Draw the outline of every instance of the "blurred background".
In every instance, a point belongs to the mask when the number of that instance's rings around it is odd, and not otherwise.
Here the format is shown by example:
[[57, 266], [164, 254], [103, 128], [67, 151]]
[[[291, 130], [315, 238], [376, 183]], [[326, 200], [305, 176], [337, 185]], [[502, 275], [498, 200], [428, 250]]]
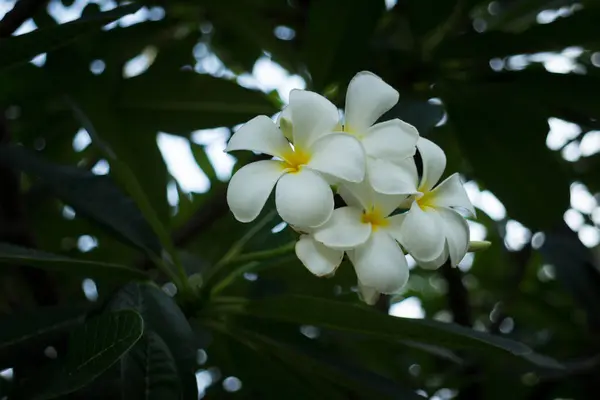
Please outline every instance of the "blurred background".
[[[336, 335], [311, 325], [301, 325], [298, 335], [431, 399], [593, 399], [600, 393], [600, 277], [598, 267], [600, 230], [600, 3], [590, 0], [381, 0], [148, 0], [135, 12], [25, 63], [0, 70], [0, 100], [3, 141], [20, 143], [48, 162], [111, 177], [111, 166], [71, 107], [72, 103], [85, 113], [101, 137], [133, 172], [175, 244], [190, 275], [208, 270], [248, 228], [232, 219], [225, 201], [226, 184], [233, 171], [252, 158], [238, 159], [222, 152], [232, 131], [259, 113], [275, 117], [294, 88], [317, 90], [342, 108], [347, 84], [354, 74], [364, 69], [376, 73], [400, 92], [400, 102], [381, 119], [402, 118], [444, 149], [449, 160], [446, 175], [459, 171], [479, 216], [469, 222], [472, 240], [489, 240], [494, 244], [485, 252], [467, 255], [456, 270], [425, 271], [411, 263], [411, 277], [404, 294], [381, 300], [377, 307], [391, 316], [436, 319], [519, 340], [539, 352], [563, 361], [568, 368], [559, 372], [524, 371], [493, 360], [478, 360], [415, 343], [389, 344]], [[145, 268], [141, 254], [57, 199], [44, 184], [23, 177], [19, 205], [1, 201], [0, 239], [89, 260], [112, 261]], [[258, 349], [212, 332], [210, 343], [198, 355], [197, 383], [201, 397], [304, 398], [334, 396], [309, 379], [314, 372], [304, 371], [298, 383], [285, 381], [295, 374], [293, 364], [280, 369], [269, 357], [272, 348]], [[282, 292], [357, 302], [355, 275], [345, 264], [335, 278], [316, 280], [292, 257], [275, 260], [233, 277], [222, 293], [255, 298]], [[80, 297], [99, 302], [112, 291], [115, 283], [50, 276], [15, 277], [5, 271], [0, 292], [0, 308], [3, 312]], [[21, 35], [110, 11], [125, 1], [38, 1], [13, 35]], [[293, 240], [293, 232], [275, 219], [250, 245], [253, 250], [267, 249]], [[285, 337], [289, 326], [264, 324], [253, 328]], [[340, 398], [404, 397], [358, 390]], [[12, 9], [16, 1], [0, 0], [0, 19]], [[0, 198], [13, 190], [0, 179]], [[290, 389], [304, 386], [305, 394]]]

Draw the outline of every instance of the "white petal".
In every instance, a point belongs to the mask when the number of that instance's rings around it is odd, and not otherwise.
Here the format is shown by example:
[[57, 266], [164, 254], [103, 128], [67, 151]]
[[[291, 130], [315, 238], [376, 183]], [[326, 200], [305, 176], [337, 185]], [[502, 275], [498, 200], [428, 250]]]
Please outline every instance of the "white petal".
[[415, 127], [398, 119], [391, 120], [376, 124], [369, 129], [362, 140], [367, 155], [377, 158], [381, 158], [393, 162], [398, 162], [406, 158], [414, 156], [416, 152], [416, 145], [419, 138], [419, 133]]
[[231, 138], [226, 148], [226, 151], [243, 150], [248, 150], [267, 154], [275, 156], [279, 156], [290, 147], [282, 132], [277, 127], [269, 117], [265, 116], [257, 116], [245, 124], [236, 131]]
[[309, 91], [296, 89], [291, 91], [289, 105], [293, 129], [293, 133], [294, 145], [302, 149], [307, 149], [316, 140], [322, 136], [333, 132], [339, 121], [339, 114], [338, 110], [334, 104], [324, 97], [316, 93]]
[[452, 210], [440, 208], [437, 211], [441, 218], [444, 228], [448, 252], [450, 257], [451, 264], [454, 268], [462, 260], [467, 252], [469, 244], [469, 227], [465, 219], [459, 214]]
[[359, 280], [358, 285], [359, 291], [359, 295], [362, 301], [369, 305], [375, 305], [379, 299], [380, 297], [380, 292], [379, 292], [373, 288], [364, 285], [363, 286]]
[[390, 224], [383, 228], [390, 236], [396, 240], [401, 243], [402, 241], [402, 227], [404, 220], [408, 213], [406, 212], [401, 214], [397, 214], [386, 218], [386, 221]]
[[277, 125], [286, 139], [291, 142], [293, 142], [293, 130], [291, 113], [291, 109], [287, 105], [279, 114], [277, 121]]
[[415, 261], [421, 268], [431, 270], [436, 270], [444, 264], [448, 258], [448, 246], [444, 246], [444, 250], [439, 256], [434, 259], [429, 261], [425, 261], [415, 258]]
[[227, 191], [227, 201], [230, 208], [236, 219], [241, 222], [250, 222], [256, 218], [264, 206], [273, 188], [278, 180], [284, 173], [284, 169], [281, 162], [272, 160], [264, 160], [251, 163], [243, 167], [233, 175], [229, 183]]
[[443, 173], [446, 165], [446, 158], [445, 154], [441, 148], [432, 142], [422, 137], [421, 137], [417, 143], [417, 147], [421, 156], [423, 163], [423, 176], [418, 189], [422, 192], [426, 192], [432, 189], [439, 180]]
[[303, 167], [298, 173], [289, 173], [283, 176], [279, 181], [276, 187], [276, 194], [275, 198], [277, 211], [283, 220], [289, 224], [298, 227], [315, 227], [323, 224], [329, 219], [333, 211], [334, 203], [332, 190], [324, 179], [315, 172]]
[[330, 219], [322, 226], [315, 230], [314, 234], [314, 238], [328, 247], [336, 249], [347, 250], [351, 249], [366, 242], [371, 233], [371, 225], [368, 223], [363, 223], [361, 219], [363, 213], [361, 209], [350, 207], [343, 207], [335, 209]]
[[367, 157], [367, 174], [369, 182], [375, 191], [382, 194], [407, 195], [415, 194], [419, 193], [417, 189], [415, 180], [410, 170], [394, 163], [381, 159]]
[[477, 215], [471, 202], [461, 181], [458, 173], [455, 173], [447, 178], [434, 189], [430, 192], [432, 206], [443, 207], [461, 208], [468, 211], [473, 216]]
[[342, 261], [344, 253], [343, 251], [331, 249], [326, 247], [322, 244], [314, 240], [311, 235], [301, 235], [295, 247], [296, 255], [306, 268], [315, 275], [320, 277], [333, 274]]
[[315, 141], [311, 147], [311, 152], [312, 156], [308, 164], [309, 167], [318, 171], [323, 172], [340, 179], [352, 182], [359, 182], [363, 180], [365, 175], [365, 155], [363, 147], [357, 139], [349, 135], [341, 133], [326, 135]]
[[435, 210], [430, 208], [426, 211], [422, 210], [415, 201], [404, 218], [401, 228], [400, 244], [416, 259], [427, 261], [435, 260], [444, 250], [445, 242], [443, 227], [439, 216]]
[[399, 93], [375, 74], [364, 71], [356, 74], [349, 84], [346, 95], [345, 118], [345, 130], [352, 132], [363, 133], [377, 121], [383, 114], [394, 106], [398, 101], [399, 97]]
[[397, 293], [407, 283], [409, 274], [407, 262], [404, 254], [395, 240], [385, 232], [381, 230], [375, 230], [368, 241], [354, 250], [350, 258], [355, 268], [358, 279], [362, 285], [369, 287], [379, 292], [387, 294]]
[[367, 179], [357, 183], [348, 182], [344, 182], [339, 185], [337, 191], [347, 205], [365, 210], [370, 210], [373, 205], [373, 196], [374, 192]]

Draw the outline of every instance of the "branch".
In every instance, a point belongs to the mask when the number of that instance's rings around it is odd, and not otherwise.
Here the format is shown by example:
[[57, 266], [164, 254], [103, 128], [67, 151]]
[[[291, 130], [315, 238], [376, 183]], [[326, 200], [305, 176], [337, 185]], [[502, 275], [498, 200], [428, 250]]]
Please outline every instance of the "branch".
[[454, 322], [461, 325], [469, 327], [472, 325], [472, 320], [468, 295], [468, 292], [462, 281], [462, 273], [460, 269], [451, 267], [447, 261], [441, 268], [442, 275], [447, 282], [448, 286], [448, 306], [453, 315]]
[[34, 16], [36, 12], [46, 4], [48, 0], [18, 0], [12, 10], [10, 10], [0, 22], [0, 38], [7, 38], [11, 36], [25, 21]]

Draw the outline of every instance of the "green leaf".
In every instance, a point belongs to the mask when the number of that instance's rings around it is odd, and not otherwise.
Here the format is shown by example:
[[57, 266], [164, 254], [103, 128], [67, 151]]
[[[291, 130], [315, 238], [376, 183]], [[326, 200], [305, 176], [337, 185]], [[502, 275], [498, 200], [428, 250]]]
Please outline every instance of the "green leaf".
[[[509, 86], [502, 84], [447, 85], [443, 88], [442, 97], [448, 113], [448, 122], [453, 129], [463, 153], [473, 169], [472, 174], [478, 179], [502, 201], [510, 217], [518, 220], [530, 228], [542, 230], [561, 222], [564, 211], [569, 208], [569, 179], [559, 160], [545, 145], [546, 137], [549, 130], [547, 119], [551, 115], [542, 102], [515, 90], [521, 87], [516, 85]], [[543, 208], [539, 205], [543, 200]]]
[[148, 72], [125, 81], [122, 90], [118, 105], [135, 124], [152, 127], [153, 129], [176, 134], [186, 134], [195, 130], [226, 126], [230, 127], [247, 121], [259, 114], [271, 115], [279, 111], [266, 95], [256, 90], [247, 89], [230, 80], [218, 78], [189, 71], [172, 71], [165, 80], [164, 72], [150, 68]]
[[41, 351], [56, 338], [73, 327], [83, 323], [89, 306], [66, 306], [46, 307], [30, 311], [20, 311], [0, 318], [0, 353], [0, 367], [4, 368], [12, 365], [18, 357], [22, 357], [27, 353]]
[[145, 400], [165, 400], [174, 399], [178, 400], [182, 398], [180, 382], [176, 365], [170, 350], [161, 337], [147, 329], [143, 336], [127, 354], [121, 359], [123, 398], [139, 398], [142, 393]]
[[38, 385], [42, 389], [31, 398], [38, 400], [50, 399], [71, 393], [87, 385], [118, 361], [141, 337], [144, 329], [144, 321], [139, 314], [131, 310], [124, 310], [117, 312], [104, 314], [90, 320], [72, 332], [69, 338], [68, 349], [65, 359], [59, 359], [59, 365], [55, 365], [46, 375], [46, 385]]
[[114, 310], [133, 309], [140, 313], [144, 320], [146, 331], [150, 330], [156, 333], [165, 343], [171, 352], [175, 361], [183, 387], [184, 397], [197, 396], [197, 388], [194, 375], [196, 367], [196, 352], [202, 346], [182, 311], [171, 297], [155, 286], [147, 284], [130, 283], [117, 292], [109, 303], [108, 308]]
[[307, 20], [308, 24], [303, 49], [306, 62], [312, 78], [312, 90], [319, 92], [323, 91], [329, 84], [334, 82], [346, 85], [349, 79], [364, 66], [371, 37], [377, 26], [379, 20], [385, 11], [385, 3], [381, 0], [355, 0], [350, 7], [346, 0], [323, 0], [310, 2]]
[[425, 135], [440, 122], [444, 114], [443, 106], [426, 101], [413, 98], [402, 93], [398, 103], [394, 106], [379, 119], [378, 122], [385, 121], [396, 118], [398, 118], [416, 127], [421, 135]]
[[6, 163], [12, 167], [39, 178], [53, 194], [72, 207], [79, 213], [119, 234], [133, 244], [151, 253], [160, 254], [160, 244], [149, 226], [131, 199], [125, 196], [108, 177], [95, 175], [88, 171], [74, 167], [55, 165], [38, 158], [35, 154], [19, 146], [0, 146], [0, 162]]
[[565, 288], [582, 307], [586, 311], [589, 323], [596, 329], [600, 328], [600, 274], [597, 268], [593, 253], [581, 243], [576, 233], [566, 226], [546, 233], [545, 239], [540, 251], [545, 260], [553, 266], [558, 280], [563, 284]]
[[600, 6], [590, 6], [577, 11], [571, 16], [561, 18], [549, 24], [536, 24], [519, 34], [495, 31], [465, 35], [449, 41], [439, 48], [437, 58], [456, 58], [465, 59], [476, 58], [488, 60], [495, 57], [504, 57], [512, 55], [554, 51], [561, 51], [568, 46], [582, 46], [598, 44], [597, 29], [597, 22], [600, 17]]
[[126, 281], [135, 280], [147, 280], [148, 276], [142, 271], [122, 265], [109, 263], [85, 260], [79, 260], [62, 256], [0, 242], [0, 263], [7, 263], [15, 265], [25, 265], [38, 268], [63, 272], [93, 278], [103, 278], [113, 280], [122, 280]]
[[[261, 300], [249, 301], [219, 306], [220, 313], [227, 312], [252, 315], [256, 317], [318, 326], [335, 330], [349, 331], [382, 339], [405, 340], [440, 346], [451, 349], [466, 349], [474, 351], [504, 353], [523, 358], [528, 360], [534, 354], [531, 348], [519, 342], [488, 334], [457, 325], [435, 321], [393, 317], [362, 305], [353, 304], [332, 300], [298, 296], [284, 296]], [[558, 368], [560, 364], [542, 361], [542, 367]], [[534, 364], [538, 360], [529, 360]]]
[[47, 52], [67, 44], [81, 35], [93, 32], [98, 30], [103, 26], [123, 16], [136, 12], [140, 7], [140, 5], [133, 4], [121, 7], [89, 17], [81, 18], [72, 22], [41, 29], [25, 34], [4, 39], [0, 39], [0, 54], [2, 54], [2, 58], [0, 58], [0, 69], [6, 68], [22, 62], [26, 62], [39, 54]]

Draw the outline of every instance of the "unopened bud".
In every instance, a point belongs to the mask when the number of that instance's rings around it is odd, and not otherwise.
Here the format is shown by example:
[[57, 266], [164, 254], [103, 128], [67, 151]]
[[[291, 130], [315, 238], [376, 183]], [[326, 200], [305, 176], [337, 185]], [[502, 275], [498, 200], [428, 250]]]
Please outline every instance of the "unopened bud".
[[476, 252], [480, 251], [485, 250], [489, 247], [490, 247], [491, 243], [490, 241], [471, 241], [468, 248], [468, 252]]

